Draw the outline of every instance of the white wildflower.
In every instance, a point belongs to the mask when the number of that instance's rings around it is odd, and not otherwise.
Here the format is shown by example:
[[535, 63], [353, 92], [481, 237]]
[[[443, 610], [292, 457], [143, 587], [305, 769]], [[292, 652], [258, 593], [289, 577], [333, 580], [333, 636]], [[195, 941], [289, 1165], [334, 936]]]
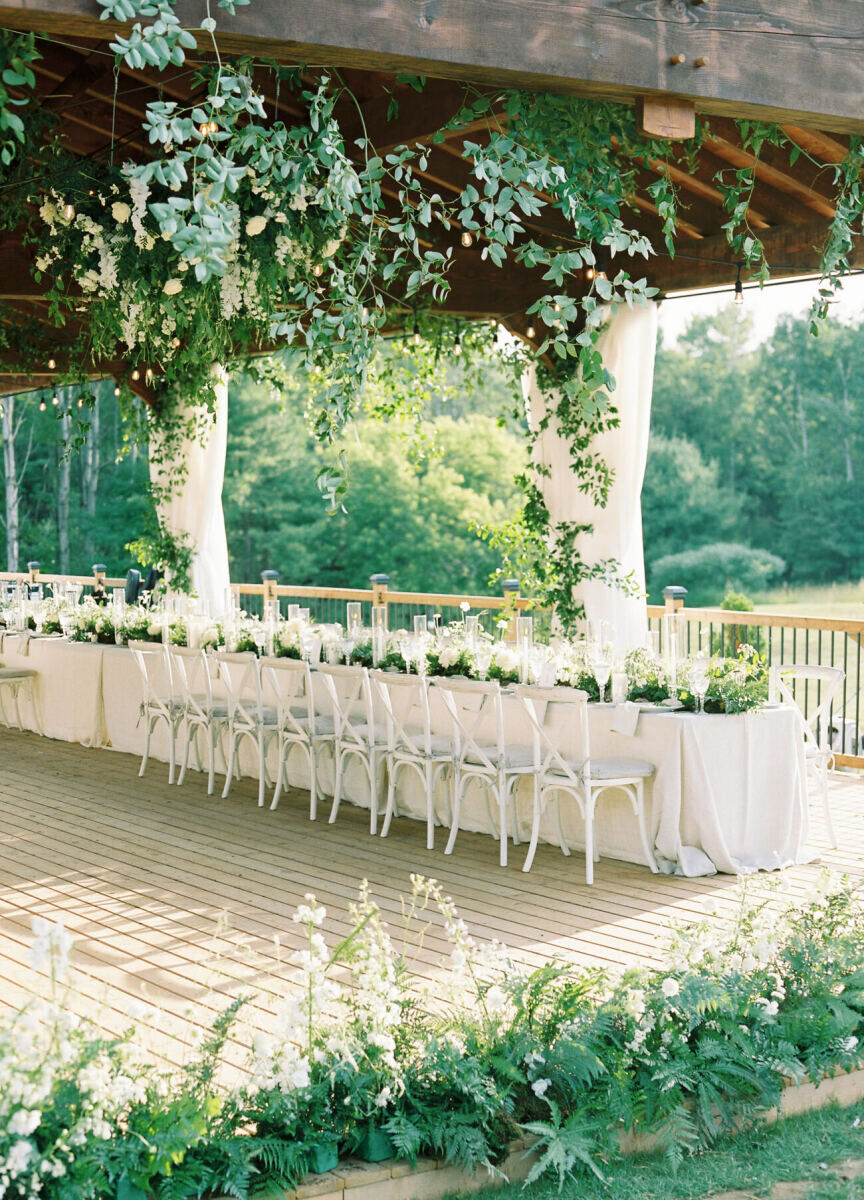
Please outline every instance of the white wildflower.
[[246, 224], [246, 234], [251, 237], [260, 234], [266, 227], [268, 223], [268, 217], [261, 215], [256, 215], [249, 219]]
[[532, 1090], [537, 1097], [543, 1097], [551, 1084], [551, 1080], [547, 1078], [540, 1078], [531, 1083]]
[[181, 280], [176, 278], [171, 278], [166, 281], [163, 287], [163, 293], [170, 296], [178, 294], [182, 290], [183, 284]]
[[131, 207], [127, 204], [123, 202], [117, 201], [112, 204], [111, 208], [111, 212], [114, 219], [118, 224], [123, 224], [130, 220], [132, 213]]
[[680, 986], [678, 980], [670, 976], [663, 980], [661, 986], [661, 990], [664, 996], [668, 999], [673, 998], [679, 994], [680, 990]]
[[16, 1111], [9, 1120], [7, 1127], [7, 1133], [18, 1137], [27, 1137], [37, 1129], [41, 1122], [42, 1113], [38, 1110], [28, 1110], [23, 1108]]

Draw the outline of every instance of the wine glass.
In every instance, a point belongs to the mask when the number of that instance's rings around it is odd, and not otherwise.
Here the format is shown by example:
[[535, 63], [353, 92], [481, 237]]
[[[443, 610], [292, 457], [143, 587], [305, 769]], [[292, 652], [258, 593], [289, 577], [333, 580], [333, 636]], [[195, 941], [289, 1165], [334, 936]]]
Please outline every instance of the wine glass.
[[474, 652], [474, 663], [477, 676], [480, 680], [485, 680], [488, 676], [493, 654], [492, 645], [485, 641], [479, 643]]
[[709, 660], [700, 656], [692, 661], [689, 679], [690, 690], [696, 698], [697, 704], [697, 713], [703, 713], [705, 699], [709, 685], [709, 678], [708, 674]]
[[592, 663], [592, 671], [599, 690], [599, 704], [605, 704], [605, 691], [611, 675], [612, 665], [609, 661], [601, 657], [596, 657]]

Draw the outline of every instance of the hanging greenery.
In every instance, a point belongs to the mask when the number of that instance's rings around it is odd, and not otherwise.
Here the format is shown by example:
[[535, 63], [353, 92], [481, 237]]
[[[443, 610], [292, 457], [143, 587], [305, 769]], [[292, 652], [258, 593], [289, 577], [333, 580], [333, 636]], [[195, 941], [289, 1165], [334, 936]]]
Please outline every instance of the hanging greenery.
[[[17, 215], [26, 220], [38, 274], [46, 279], [52, 318], [71, 325], [85, 311], [72, 348], [72, 372], [121, 357], [156, 389], [149, 425], [158, 429], [165, 487], [177, 479], [177, 448], [212, 408], [212, 366], [285, 345], [301, 349], [318, 386], [309, 424], [324, 441], [335, 437], [350, 417], [382, 334], [410, 325], [453, 347], [459, 326], [435, 312], [448, 293], [455, 230], [477, 241], [473, 252], [501, 267], [510, 259], [545, 283], [547, 291], [526, 309], [540, 337], [501, 349], [519, 375], [533, 362], [546, 404], [530, 436], [552, 421], [569, 444], [578, 485], [595, 506], [605, 504], [613, 477], [593, 446], [597, 434], [618, 425], [612, 381], [598, 346], [606, 320], [621, 305], [645, 304], [655, 294], [639, 268], [657, 249], [634, 225], [638, 204], [650, 203], [660, 220], [665, 253], [674, 254], [678, 202], [671, 178], [661, 170], [639, 196], [642, 167], [659, 159], [689, 167], [708, 126], [684, 150], [640, 136], [632, 108], [602, 101], [510, 91], [494, 98], [466, 85], [464, 105], [432, 141], [486, 124], [483, 136], [466, 133], [459, 144], [470, 175], [461, 193], [442, 195], [424, 177], [430, 151], [422, 144], [398, 146], [382, 157], [366, 135], [347, 146], [335, 115], [341, 102], [362, 109], [336, 71], [318, 75], [268, 64], [274, 80], [301, 101], [307, 116], [293, 125], [274, 117], [256, 83], [262, 66], [247, 59], [222, 60], [209, 7], [198, 31], [181, 28], [171, 0], [99, 0], [105, 18], [134, 23], [131, 33], [110, 44], [118, 59], [133, 68], [173, 69], [208, 50], [192, 102], [157, 100], [148, 106], [144, 130], [157, 155], [147, 163], [94, 164], [73, 159], [55, 144], [40, 156], [41, 173]], [[522, 480], [527, 500], [518, 520], [503, 530], [481, 530], [501, 551], [505, 571], [520, 575], [541, 603], [554, 603], [565, 628], [581, 616], [578, 586], [585, 577], [615, 578], [616, 563], [585, 563], [578, 551], [586, 523], [552, 526], [544, 500], [542, 471]], [[854, 140], [846, 162], [837, 168], [838, 208], [825, 249], [821, 312], [841, 280], [862, 221], [861, 144]], [[754, 278], [768, 277], [764, 248], [747, 223], [754, 166], [717, 175], [729, 216], [725, 227], [730, 244]], [[741, 121], [742, 141], [757, 160], [764, 142], [788, 149], [791, 160], [802, 151], [774, 126]], [[345, 471], [329, 470], [318, 482], [333, 511], [341, 507]], [[179, 583], [183, 572], [180, 549], [168, 543], [156, 547]], [[32, 41], [16, 49], [15, 79], [23, 78]], [[554, 234], [543, 230], [548, 213], [554, 213]], [[235, 0], [220, 0], [219, 7], [234, 13]]]

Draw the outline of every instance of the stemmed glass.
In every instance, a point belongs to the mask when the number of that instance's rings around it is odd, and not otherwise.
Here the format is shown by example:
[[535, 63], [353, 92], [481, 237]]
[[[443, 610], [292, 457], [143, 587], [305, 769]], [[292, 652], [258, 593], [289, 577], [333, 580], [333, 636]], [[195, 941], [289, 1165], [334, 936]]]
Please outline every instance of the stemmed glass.
[[486, 679], [492, 662], [493, 652], [491, 644], [485, 641], [482, 641], [478, 643], [474, 652], [474, 665], [477, 676], [481, 681]]
[[611, 675], [612, 666], [610, 662], [601, 657], [595, 657], [592, 662], [592, 671], [599, 690], [599, 702], [601, 705], [606, 703], [605, 698], [605, 691]]
[[709, 678], [708, 674], [709, 660], [701, 656], [694, 659], [691, 666], [689, 681], [690, 688], [697, 701], [697, 713], [704, 713], [704, 704], [709, 685]]

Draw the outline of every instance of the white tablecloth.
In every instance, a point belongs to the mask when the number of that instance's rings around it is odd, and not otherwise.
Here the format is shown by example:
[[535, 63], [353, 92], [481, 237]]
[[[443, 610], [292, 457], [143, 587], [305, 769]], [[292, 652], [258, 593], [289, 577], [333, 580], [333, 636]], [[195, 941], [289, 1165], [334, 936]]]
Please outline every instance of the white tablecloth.
[[[773, 869], [804, 860], [808, 826], [804, 750], [792, 710], [778, 708], [731, 716], [659, 712], [641, 712], [633, 736], [614, 732], [614, 706], [589, 706], [592, 757], [640, 757], [654, 764], [657, 771], [646, 787], [649, 832], [662, 869], [688, 875]], [[0, 646], [0, 664], [36, 669], [34, 696], [44, 732], [49, 737], [140, 754], [143, 748], [143, 727], [137, 723], [141, 684], [132, 654], [122, 647], [66, 643], [57, 639], [5, 635]], [[635, 819], [626, 798], [618, 791], [602, 795], [595, 818], [600, 855], [643, 862]], [[401, 813], [425, 818], [424, 799], [413, 772], [403, 772], [399, 803]], [[515, 698], [505, 698], [505, 725], [508, 741], [526, 742], [525, 719]], [[487, 804], [479, 791], [463, 809], [462, 828], [487, 831]], [[579, 812], [566, 800], [562, 802], [563, 824], [571, 847], [583, 846]], [[367, 787], [359, 765], [346, 772], [346, 798], [368, 806]], [[517, 795], [520, 832], [527, 841], [531, 818], [531, 781], [524, 781]], [[164, 728], [157, 729], [150, 752], [155, 759], [168, 760], [168, 743]], [[309, 786], [301, 755], [292, 756], [291, 784]], [[323, 761], [319, 786], [325, 797], [332, 788], [332, 763]], [[440, 789], [438, 813], [447, 820], [447, 786]], [[255, 773], [249, 747], [240, 762], [245, 773]], [[433, 705], [433, 719], [442, 729], [448, 726], [439, 705]], [[22, 701], [24, 724], [35, 729], [34, 715]], [[545, 840], [556, 841], [550, 827]]]

